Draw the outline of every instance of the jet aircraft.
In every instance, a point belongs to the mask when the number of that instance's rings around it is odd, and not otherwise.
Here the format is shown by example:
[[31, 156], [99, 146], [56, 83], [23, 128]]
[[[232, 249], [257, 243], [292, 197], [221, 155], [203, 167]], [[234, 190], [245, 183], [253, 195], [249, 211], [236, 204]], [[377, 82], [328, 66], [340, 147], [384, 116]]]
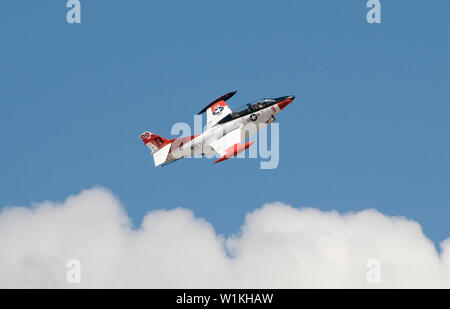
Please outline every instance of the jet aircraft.
[[141, 134], [140, 137], [146, 146], [151, 150], [154, 160], [155, 166], [163, 166], [185, 157], [191, 157], [195, 155], [206, 155], [210, 156], [218, 153], [220, 158], [213, 163], [218, 163], [234, 157], [251, 146], [253, 141], [244, 142], [251, 136], [264, 127], [275, 121], [275, 115], [277, 114], [294, 100], [295, 96], [285, 96], [273, 99], [269, 98], [260, 99], [242, 106], [232, 111], [225, 102], [235, 95], [237, 91], [232, 91], [216, 99], [202, 109], [198, 114], [206, 113], [207, 118], [206, 129], [202, 134], [172, 139], [166, 139], [153, 133], [147, 131]]

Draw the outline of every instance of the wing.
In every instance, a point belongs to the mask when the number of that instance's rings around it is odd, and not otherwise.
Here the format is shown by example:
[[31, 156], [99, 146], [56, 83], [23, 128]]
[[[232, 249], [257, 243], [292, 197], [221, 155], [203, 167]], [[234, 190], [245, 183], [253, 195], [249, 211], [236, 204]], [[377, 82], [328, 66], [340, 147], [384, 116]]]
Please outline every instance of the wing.
[[228, 133], [221, 138], [211, 143], [210, 145], [220, 156], [224, 156], [229, 148], [236, 144], [240, 144], [241, 142], [241, 128], [238, 128]]
[[217, 160], [213, 163], [218, 163], [228, 159], [232, 158], [240, 153], [245, 150], [253, 144], [253, 141], [250, 141], [244, 144], [241, 143], [242, 139], [242, 127], [234, 130], [228, 133], [221, 138], [211, 143], [210, 146], [222, 157]]
[[232, 113], [231, 109], [227, 106], [226, 101], [232, 97], [237, 91], [232, 91], [216, 99], [205, 107], [205, 108], [197, 114], [200, 114], [206, 111], [207, 117], [207, 129], [213, 126], [219, 121], [223, 118]]

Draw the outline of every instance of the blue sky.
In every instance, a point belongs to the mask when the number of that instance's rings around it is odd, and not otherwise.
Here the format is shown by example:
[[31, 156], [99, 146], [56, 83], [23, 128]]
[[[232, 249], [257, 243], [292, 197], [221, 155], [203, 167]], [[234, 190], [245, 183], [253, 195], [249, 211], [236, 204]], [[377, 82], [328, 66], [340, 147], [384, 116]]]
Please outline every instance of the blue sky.
[[[426, 235], [437, 243], [450, 236], [450, 106], [450, 34], [450, 1], [382, 1], [382, 24], [366, 23], [366, 1], [104, 1], [82, 0], [82, 24], [67, 25], [65, 1], [2, 1], [0, 13], [0, 136], [1, 140], [0, 181], [0, 206], [25, 205], [45, 200], [63, 200], [69, 195], [97, 185], [109, 188], [119, 197], [137, 227], [145, 213], [153, 209], [185, 207], [212, 223], [219, 233], [229, 234], [237, 231], [247, 212], [273, 201], [343, 212], [374, 208], [386, 214], [405, 216], [420, 222]], [[213, 160], [186, 160], [161, 168], [155, 168], [150, 154], [140, 141], [139, 134], [146, 129], [168, 138], [173, 123], [183, 121], [193, 123], [193, 116], [214, 98], [233, 89], [240, 91], [228, 102], [232, 108], [259, 97], [296, 96], [296, 100], [280, 114], [280, 164], [276, 170], [260, 170], [259, 160], [230, 160], [214, 166]]]

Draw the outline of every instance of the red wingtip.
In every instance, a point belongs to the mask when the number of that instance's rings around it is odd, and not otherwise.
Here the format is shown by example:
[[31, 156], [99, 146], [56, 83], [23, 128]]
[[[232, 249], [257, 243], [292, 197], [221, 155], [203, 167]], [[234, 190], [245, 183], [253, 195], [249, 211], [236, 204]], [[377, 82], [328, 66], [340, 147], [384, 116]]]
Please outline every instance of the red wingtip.
[[254, 142], [255, 141], [249, 141], [248, 143], [242, 144], [238, 143], [230, 147], [226, 150], [226, 154], [214, 162], [214, 164], [221, 162], [234, 157], [251, 146]]

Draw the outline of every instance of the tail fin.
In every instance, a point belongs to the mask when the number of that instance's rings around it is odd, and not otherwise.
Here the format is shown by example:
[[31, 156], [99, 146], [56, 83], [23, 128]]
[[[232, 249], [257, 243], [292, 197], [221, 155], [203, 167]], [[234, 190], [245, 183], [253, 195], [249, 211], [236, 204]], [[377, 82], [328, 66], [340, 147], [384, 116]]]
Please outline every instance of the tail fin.
[[170, 151], [173, 140], [168, 140], [160, 136], [151, 133], [147, 131], [141, 134], [140, 137], [144, 143], [152, 152], [153, 158], [154, 158], [155, 166], [158, 166], [166, 162], [168, 155]]
[[153, 153], [157, 152], [158, 150], [171, 143], [171, 141], [150, 132], [146, 131], [140, 135], [140, 137], [144, 143], [152, 152]]

